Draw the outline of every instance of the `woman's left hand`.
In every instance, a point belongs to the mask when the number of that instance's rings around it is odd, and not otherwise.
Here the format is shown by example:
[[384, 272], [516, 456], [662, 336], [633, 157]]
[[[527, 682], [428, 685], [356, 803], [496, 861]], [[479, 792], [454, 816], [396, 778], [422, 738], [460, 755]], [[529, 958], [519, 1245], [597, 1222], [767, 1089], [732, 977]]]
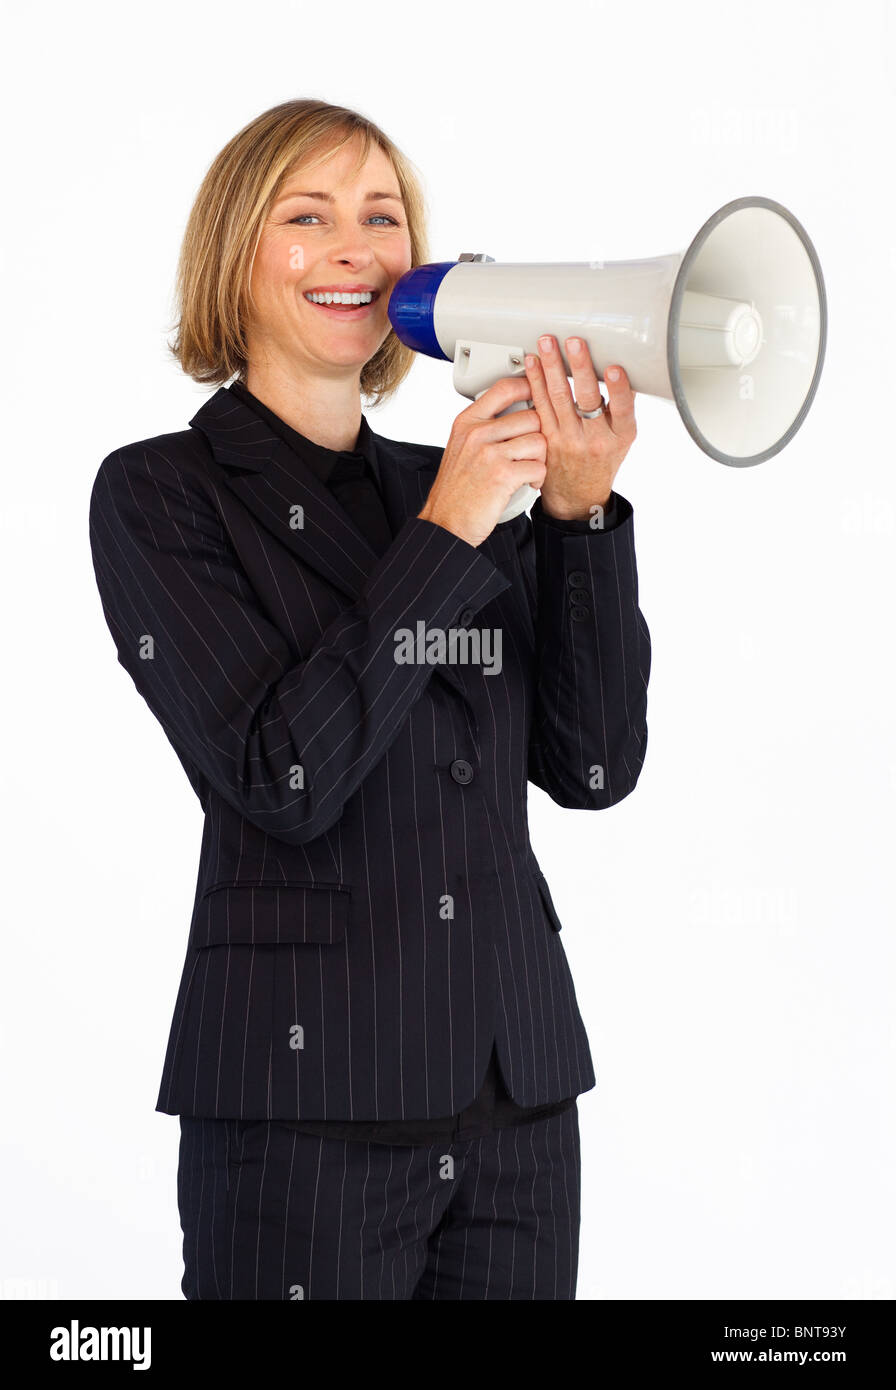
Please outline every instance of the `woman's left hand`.
[[[545, 513], [561, 519], [587, 519], [608, 503], [614, 479], [637, 434], [634, 412], [634, 393], [621, 366], [609, 366], [605, 373], [610, 405], [603, 402], [599, 383], [586, 342], [573, 337], [565, 340], [566, 354], [574, 375], [571, 389], [555, 337], [546, 335], [538, 340], [542, 356], [526, 355], [526, 375], [530, 384], [532, 402], [548, 445], [546, 462], [547, 473], [540, 492]], [[576, 401], [582, 410], [590, 411], [604, 404], [603, 414], [593, 419], [583, 419], [576, 410]]]

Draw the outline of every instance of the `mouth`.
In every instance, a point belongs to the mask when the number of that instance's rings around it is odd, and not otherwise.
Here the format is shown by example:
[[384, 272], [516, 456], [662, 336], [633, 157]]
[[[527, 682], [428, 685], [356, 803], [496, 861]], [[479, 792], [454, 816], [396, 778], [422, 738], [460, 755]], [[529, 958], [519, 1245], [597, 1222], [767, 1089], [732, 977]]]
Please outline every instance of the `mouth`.
[[[380, 292], [375, 290], [363, 292], [357, 291], [340, 293], [336, 291], [315, 291], [303, 293], [303, 300], [320, 312], [334, 318], [340, 318], [352, 321], [362, 319], [371, 314], [380, 297]], [[313, 293], [317, 298], [311, 298]]]

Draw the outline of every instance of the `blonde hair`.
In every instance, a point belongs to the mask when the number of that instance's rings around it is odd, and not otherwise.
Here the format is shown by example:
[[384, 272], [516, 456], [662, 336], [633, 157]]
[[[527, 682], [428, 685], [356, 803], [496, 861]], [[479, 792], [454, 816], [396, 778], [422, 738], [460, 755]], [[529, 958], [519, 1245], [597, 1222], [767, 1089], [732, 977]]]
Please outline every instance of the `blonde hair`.
[[[377, 125], [356, 111], [309, 98], [284, 102], [257, 116], [226, 144], [207, 170], [187, 220], [177, 268], [175, 340], [167, 345], [185, 373], [198, 382], [223, 385], [235, 374], [244, 379], [248, 369], [245, 310], [254, 304], [250, 288], [251, 270], [265, 221], [284, 183], [297, 163], [314, 168], [353, 140], [359, 141], [358, 159], [350, 176], [357, 176], [372, 145], [378, 145], [392, 163], [403, 198], [409, 231], [412, 267], [428, 261], [423, 185], [414, 166]], [[361, 371], [360, 390], [376, 406], [393, 393], [410, 370], [415, 355], [392, 332]]]

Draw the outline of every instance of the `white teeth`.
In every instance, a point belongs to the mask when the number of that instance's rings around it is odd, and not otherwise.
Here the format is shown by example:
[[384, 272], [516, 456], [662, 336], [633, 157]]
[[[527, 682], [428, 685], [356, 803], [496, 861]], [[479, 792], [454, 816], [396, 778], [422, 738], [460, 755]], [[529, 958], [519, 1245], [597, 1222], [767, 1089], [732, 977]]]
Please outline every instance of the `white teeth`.
[[357, 305], [370, 303], [373, 298], [372, 292], [305, 292], [304, 297], [312, 302], [323, 304], [328, 304], [332, 303]]

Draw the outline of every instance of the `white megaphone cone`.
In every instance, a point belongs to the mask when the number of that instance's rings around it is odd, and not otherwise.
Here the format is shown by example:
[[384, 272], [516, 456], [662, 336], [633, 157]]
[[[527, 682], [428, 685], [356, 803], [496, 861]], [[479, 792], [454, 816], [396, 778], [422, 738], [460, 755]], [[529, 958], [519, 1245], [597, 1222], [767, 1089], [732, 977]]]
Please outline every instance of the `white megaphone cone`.
[[[396, 282], [387, 310], [396, 335], [412, 349], [453, 362], [456, 391], [474, 400], [502, 377], [525, 374], [524, 353], [538, 353], [538, 336], [548, 333], [556, 337], [568, 377], [573, 374], [564, 352], [565, 339], [574, 335], [584, 338], [600, 377], [604, 364], [620, 363], [635, 391], [673, 400], [690, 435], [705, 453], [726, 465], [742, 467], [760, 463], [782, 450], [803, 423], [816, 391], [824, 359], [827, 324], [826, 296], [819, 259], [805, 229], [784, 206], [765, 197], [745, 197], [726, 204], [705, 222], [685, 252], [632, 261], [563, 263], [500, 263], [480, 254], [465, 253], [458, 261], [416, 266]], [[508, 521], [529, 506], [538, 493], [526, 485], [514, 493], [499, 521]], [[515, 404], [502, 414], [532, 405]]]

